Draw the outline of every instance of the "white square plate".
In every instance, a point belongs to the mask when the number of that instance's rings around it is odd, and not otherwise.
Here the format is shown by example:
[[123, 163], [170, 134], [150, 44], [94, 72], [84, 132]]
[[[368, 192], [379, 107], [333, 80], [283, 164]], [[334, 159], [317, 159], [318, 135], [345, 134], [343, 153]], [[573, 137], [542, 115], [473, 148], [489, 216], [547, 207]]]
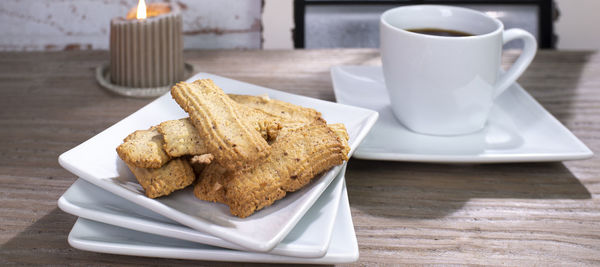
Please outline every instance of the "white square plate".
[[359, 256], [358, 246], [354, 230], [345, 186], [344, 186], [333, 230], [333, 236], [327, 252], [322, 258], [302, 258], [233, 250], [210, 246], [178, 239], [174, 239], [131, 230], [80, 218], [75, 224], [69, 235], [68, 241], [70, 245], [78, 249], [96, 252], [127, 255], [198, 260], [247, 262], [332, 264], [339, 263], [347, 263], [356, 261]]
[[[241, 247], [208, 234], [194, 230], [126, 200], [96, 186], [82, 179], [78, 179], [61, 197], [58, 202], [58, 206], [65, 212], [87, 219], [105, 223], [137, 231], [210, 245], [238, 250], [246, 250]], [[269, 254], [299, 257], [323, 257], [327, 251], [330, 241], [342, 191], [344, 180], [345, 167], [326, 190], [292, 230]]]
[[[115, 150], [125, 137], [135, 130], [146, 129], [163, 121], [186, 117], [187, 115], [167, 93], [124, 119], [83, 143], [59, 156], [59, 163], [67, 170], [101, 188], [189, 227], [212, 235], [250, 250], [265, 252], [275, 247], [289, 232], [318, 198], [341, 169], [341, 165], [333, 168], [296, 193], [292, 194], [247, 218], [242, 219], [231, 215], [226, 205], [197, 200], [193, 195], [191, 188], [178, 191], [166, 197], [151, 199], [144, 196], [143, 190], [127, 167], [119, 158]], [[258, 95], [266, 94], [273, 98], [316, 109], [321, 112], [328, 123], [344, 123], [350, 136], [349, 144], [351, 148], [351, 154], [366, 135], [377, 119], [378, 114], [370, 110], [291, 94], [254, 85], [206, 73], [198, 73], [187, 81], [205, 78], [210, 78], [227, 93]]]
[[355, 158], [383, 160], [427, 162], [468, 163], [530, 162], [537, 161], [555, 161], [585, 159], [593, 155], [592, 151], [588, 148], [546, 110], [518, 84], [514, 84], [496, 100], [485, 129], [473, 134], [447, 137], [418, 134], [409, 130], [397, 121], [392, 112], [383, 77], [381, 66], [336, 66], [331, 69], [331, 73], [336, 99], [340, 103], [372, 109], [379, 112], [380, 117], [375, 126], [354, 154]]

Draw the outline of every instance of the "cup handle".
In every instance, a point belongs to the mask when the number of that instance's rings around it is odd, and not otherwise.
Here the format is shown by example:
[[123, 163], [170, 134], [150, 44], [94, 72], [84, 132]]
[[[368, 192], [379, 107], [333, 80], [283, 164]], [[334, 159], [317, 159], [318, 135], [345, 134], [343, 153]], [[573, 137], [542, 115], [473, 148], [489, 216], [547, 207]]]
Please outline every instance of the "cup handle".
[[515, 39], [522, 39], [524, 42], [524, 46], [520, 55], [516, 61], [505, 73], [501, 75], [495, 87], [495, 92], [494, 99], [502, 93], [512, 84], [517, 80], [529, 65], [535, 56], [537, 49], [537, 43], [535, 37], [527, 31], [520, 29], [510, 29], [503, 32], [503, 45]]

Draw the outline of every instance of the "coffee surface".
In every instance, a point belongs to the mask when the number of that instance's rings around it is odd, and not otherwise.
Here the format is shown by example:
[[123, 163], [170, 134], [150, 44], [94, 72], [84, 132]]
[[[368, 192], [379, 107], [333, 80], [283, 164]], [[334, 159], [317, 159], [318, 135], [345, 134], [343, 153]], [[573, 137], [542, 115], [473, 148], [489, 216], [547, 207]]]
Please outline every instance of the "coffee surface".
[[473, 36], [473, 34], [468, 33], [460, 31], [443, 29], [435, 28], [420, 28], [416, 29], [407, 29], [407, 31], [423, 34], [430, 35], [438, 36], [453, 37], [460, 37]]

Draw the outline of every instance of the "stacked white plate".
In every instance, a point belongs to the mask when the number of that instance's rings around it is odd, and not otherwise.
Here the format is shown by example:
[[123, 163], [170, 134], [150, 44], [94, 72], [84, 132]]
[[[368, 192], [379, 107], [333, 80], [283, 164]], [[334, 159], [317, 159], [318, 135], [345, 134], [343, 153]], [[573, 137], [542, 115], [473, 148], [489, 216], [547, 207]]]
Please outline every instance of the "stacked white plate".
[[[342, 263], [355, 261], [358, 257], [358, 248], [352, 222], [344, 180], [345, 165], [337, 166], [316, 178], [307, 186], [247, 218], [242, 219], [231, 215], [226, 205], [202, 201], [195, 198], [191, 188], [178, 191], [166, 197], [151, 199], [144, 196], [142, 189], [124, 163], [118, 158], [115, 149], [129, 133], [141, 129], [146, 129], [163, 121], [187, 117], [186, 113], [166, 94], [97, 135], [59, 156], [59, 162], [63, 167], [81, 178], [74, 183], [58, 201], [59, 208], [79, 217], [67, 239], [73, 247], [84, 250], [107, 253], [155, 257], [219, 261], [269, 262], [286, 263]], [[262, 95], [300, 105], [317, 109], [329, 123], [344, 123], [350, 136], [349, 144], [353, 153], [377, 120], [378, 113], [372, 110], [295, 95], [245, 83], [206, 73], [199, 73], [188, 80], [210, 78], [228, 93]]]

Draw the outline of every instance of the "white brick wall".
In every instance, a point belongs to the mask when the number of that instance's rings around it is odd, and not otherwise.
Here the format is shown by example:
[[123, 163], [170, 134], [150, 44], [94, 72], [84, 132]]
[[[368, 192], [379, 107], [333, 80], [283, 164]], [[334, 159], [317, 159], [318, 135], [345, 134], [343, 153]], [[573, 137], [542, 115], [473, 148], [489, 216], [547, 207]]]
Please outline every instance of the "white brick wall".
[[[0, 0], [0, 51], [21, 51], [95, 49], [108, 49], [109, 20], [114, 17], [124, 16], [129, 9], [137, 5], [137, 0]], [[184, 23], [184, 38], [185, 48], [200, 48], [213, 49], [217, 48], [232, 49], [261, 49], [261, 0], [179, 0], [174, 2], [182, 8]], [[161, 2], [156, 0], [151, 0], [147, 2]], [[166, 0], [162, 2], [172, 2]]]

